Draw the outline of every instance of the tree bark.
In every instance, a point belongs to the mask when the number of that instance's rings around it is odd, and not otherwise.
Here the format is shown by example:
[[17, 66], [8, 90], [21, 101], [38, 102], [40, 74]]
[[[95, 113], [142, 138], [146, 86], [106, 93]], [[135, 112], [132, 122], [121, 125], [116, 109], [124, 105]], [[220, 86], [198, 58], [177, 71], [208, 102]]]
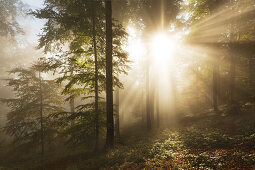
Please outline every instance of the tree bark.
[[41, 71], [39, 71], [39, 75], [40, 83], [39, 81], [40, 85], [40, 117], [41, 133], [41, 154], [44, 155], [44, 141], [43, 126], [43, 101], [42, 86]]
[[235, 96], [234, 98], [235, 94], [234, 94], [235, 92], [235, 77], [236, 67], [235, 69], [236, 65], [236, 58], [235, 54], [232, 53], [230, 60], [230, 103], [231, 111], [233, 111], [235, 103]]
[[[150, 90], [151, 88], [150, 103], [150, 108], [151, 120], [151, 124], [153, 128], [154, 126], [155, 121], [154, 118], [154, 112], [155, 98], [155, 93], [156, 91], [155, 90], [154, 81], [151, 81], [150, 83], [151, 87]], [[156, 77], [151, 76], [154, 78]]]
[[[239, 109], [237, 103], [235, 99], [235, 95], [236, 89], [235, 85], [236, 69], [236, 58], [237, 60], [236, 52], [237, 48], [236, 50], [233, 46], [230, 46], [231, 53], [230, 60], [230, 112], [235, 112], [239, 111]], [[238, 31], [236, 34], [237, 38], [236, 39], [238, 42], [240, 39], [240, 34]], [[231, 38], [232, 42], [234, 38], [234, 34], [231, 34], [230, 38]]]
[[158, 88], [160, 87], [157, 87], [156, 92], [156, 105], [157, 119], [157, 128], [161, 127], [160, 126], [160, 117], [159, 104], [159, 89]]
[[74, 95], [69, 96], [71, 97], [70, 101], [69, 105], [70, 103], [70, 112], [73, 113], [74, 113], [75, 109], [74, 102]]
[[120, 124], [119, 120], [120, 122], [119, 117], [119, 89], [117, 86], [116, 93], [116, 136], [118, 140], [120, 137]]
[[213, 65], [213, 107], [215, 112], [218, 112], [218, 77], [219, 67], [216, 61], [212, 61], [214, 62]]
[[112, 5], [111, 0], [105, 0], [106, 14], [106, 101], [107, 121], [107, 129], [106, 144], [106, 148], [113, 148], [114, 146], [114, 127], [113, 108], [113, 87], [112, 66]]
[[99, 115], [98, 98], [99, 93], [98, 90], [98, 60], [97, 56], [96, 35], [96, 17], [95, 10], [93, 10], [92, 22], [93, 28], [93, 43], [94, 53], [95, 75], [95, 107], [95, 151], [98, 151], [99, 135]]
[[250, 102], [254, 102], [254, 96], [255, 92], [254, 87], [254, 81], [255, 83], [254, 78], [254, 71], [255, 73], [254, 66], [254, 59], [252, 54], [250, 54], [249, 61], [249, 83], [248, 87], [249, 85], [249, 91], [250, 89], [251, 93], [249, 98]]

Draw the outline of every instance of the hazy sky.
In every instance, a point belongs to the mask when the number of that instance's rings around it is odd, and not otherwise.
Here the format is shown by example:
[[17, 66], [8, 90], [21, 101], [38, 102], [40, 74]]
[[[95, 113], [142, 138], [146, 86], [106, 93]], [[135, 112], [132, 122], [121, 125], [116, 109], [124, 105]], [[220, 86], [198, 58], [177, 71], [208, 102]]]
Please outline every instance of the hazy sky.
[[23, 2], [29, 5], [32, 9], [41, 8], [43, 4], [43, 0], [22, 0]]
[[[9, 77], [8, 71], [15, 66], [22, 66], [22, 65], [26, 66], [28, 65], [42, 55], [41, 51], [34, 49], [38, 44], [38, 34], [40, 34], [44, 24], [46, 20], [40, 20], [30, 16], [22, 17], [24, 16], [19, 16], [17, 19], [21, 27], [25, 33], [24, 35], [18, 35], [16, 38], [18, 42], [20, 48], [17, 49], [13, 48], [2, 50], [0, 54], [0, 98], [9, 98], [13, 96], [10, 88], [6, 87], [7, 82], [1, 79]], [[34, 10], [43, 7], [43, 0], [21, 0], [30, 9]], [[6, 105], [0, 102], [0, 127], [4, 126], [4, 122], [6, 121], [6, 114], [9, 110]], [[1, 42], [0, 40], [0, 45], [3, 47], [7, 46], [8, 48], [7, 42]]]
[[[18, 21], [19, 23], [26, 33], [26, 38], [29, 43], [34, 44], [36, 45], [38, 42], [38, 34], [42, 33], [41, 32], [41, 30], [45, 22], [45, 20], [40, 20], [30, 16], [29, 17], [23, 18], [19, 18]], [[28, 5], [28, 7], [32, 9], [33, 10], [44, 7], [43, 6], [43, 1], [45, 0], [22, 0], [23, 2], [24, 3]]]

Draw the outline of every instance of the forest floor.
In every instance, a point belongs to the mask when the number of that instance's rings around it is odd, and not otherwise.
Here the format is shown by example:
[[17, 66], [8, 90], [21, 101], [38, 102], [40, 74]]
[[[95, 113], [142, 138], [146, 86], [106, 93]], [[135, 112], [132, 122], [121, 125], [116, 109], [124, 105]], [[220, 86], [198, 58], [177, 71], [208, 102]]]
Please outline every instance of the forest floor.
[[124, 131], [118, 143], [114, 149], [107, 152], [103, 151], [100, 153], [82, 153], [65, 156], [57, 160], [47, 161], [41, 169], [48, 169], [52, 170], [63, 169], [69, 170], [84, 169], [155, 169], [159, 168], [162, 169], [255, 169], [255, 115], [250, 113], [245, 113], [238, 115], [225, 116], [218, 114], [213, 114], [213, 112], [209, 112], [200, 116], [182, 118], [179, 122], [178, 127], [167, 129], [159, 129], [151, 132], [139, 131], [137, 127], [129, 128], [128, 131]]

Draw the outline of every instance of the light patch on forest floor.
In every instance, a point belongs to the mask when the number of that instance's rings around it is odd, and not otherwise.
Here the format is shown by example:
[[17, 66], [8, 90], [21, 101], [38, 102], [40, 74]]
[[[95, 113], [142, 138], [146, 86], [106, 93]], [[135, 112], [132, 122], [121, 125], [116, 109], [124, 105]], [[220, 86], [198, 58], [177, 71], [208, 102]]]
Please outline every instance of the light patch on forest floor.
[[[153, 168], [184, 169], [255, 169], [255, 122], [249, 120], [236, 117], [236, 121], [232, 121], [233, 118], [218, 116], [214, 115], [191, 121], [189, 125], [175, 129], [171, 129], [159, 130], [149, 134], [131, 136], [129, 135], [124, 135], [121, 140], [114, 150], [110, 151], [106, 155], [102, 155], [93, 159], [84, 160], [74, 165], [79, 169], [106, 169], [110, 168], [117, 169], [123, 169], [130, 168], [134, 169]], [[217, 127], [218, 123], [223, 123], [227, 124], [223, 127]], [[229, 121], [238, 122], [238, 126], [232, 125]], [[236, 128], [234, 132], [230, 129]]]

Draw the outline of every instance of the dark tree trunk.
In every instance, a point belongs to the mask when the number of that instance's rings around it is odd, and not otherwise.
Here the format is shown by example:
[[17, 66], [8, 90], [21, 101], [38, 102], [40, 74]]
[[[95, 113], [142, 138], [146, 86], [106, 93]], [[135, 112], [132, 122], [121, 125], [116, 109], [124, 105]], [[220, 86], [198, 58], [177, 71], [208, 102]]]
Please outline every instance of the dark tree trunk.
[[214, 61], [213, 66], [213, 107], [215, 112], [218, 112], [218, 77], [219, 67], [216, 61]]
[[114, 127], [113, 108], [113, 82], [112, 69], [113, 71], [112, 62], [112, 7], [111, 0], [105, 0], [106, 14], [106, 101], [107, 121], [107, 129], [106, 144], [106, 148], [113, 148], [114, 146]]
[[120, 122], [119, 117], [120, 117], [119, 114], [119, 89], [117, 86], [116, 93], [116, 136], [118, 140], [120, 137], [120, 123], [119, 120]]
[[69, 102], [70, 106], [70, 112], [73, 113], [74, 113], [75, 109], [74, 102], [74, 95], [70, 96], [71, 97], [70, 100], [70, 104]]
[[230, 105], [231, 111], [234, 111], [235, 103], [235, 81], [236, 67], [235, 69], [236, 65], [236, 58], [235, 54], [232, 53], [230, 60], [230, 88], [229, 86], [230, 90], [229, 88], [230, 92]]
[[41, 135], [40, 133], [41, 137], [41, 154], [44, 155], [44, 135], [43, 130], [44, 132], [43, 127], [43, 101], [42, 86], [41, 71], [39, 71], [40, 87], [40, 119], [41, 131]]
[[[230, 82], [229, 80], [230, 86], [229, 85], [230, 95], [230, 112], [235, 114], [239, 111], [239, 107], [235, 98], [236, 89], [235, 85], [236, 69], [236, 62], [237, 56], [236, 54], [238, 49], [231, 45], [230, 46], [231, 53], [230, 60]], [[237, 41], [237, 43], [240, 39], [240, 34], [238, 30], [235, 34], [233, 31], [232, 24], [230, 29], [232, 32], [230, 36], [230, 41]]]
[[222, 82], [221, 77], [221, 73], [220, 75], [221, 71], [219, 67], [218, 69], [217, 82], [217, 87], [218, 91], [217, 89], [217, 95], [218, 105], [221, 105], [222, 103], [222, 95], [221, 92], [222, 94], [221, 87], [221, 80]]
[[196, 90], [195, 88], [196, 94], [196, 108], [195, 106], [196, 112], [199, 112], [199, 102], [200, 104], [199, 99], [199, 94], [200, 96], [199, 92], [198, 81], [198, 76], [196, 73]]
[[93, 21], [93, 41], [94, 53], [95, 75], [95, 151], [98, 151], [99, 135], [99, 116], [98, 99], [98, 94], [99, 96], [98, 87], [98, 61], [97, 57], [96, 34], [96, 19], [95, 10], [93, 10], [92, 23]]
[[[235, 83], [236, 67], [236, 54], [234, 52], [236, 49], [232, 46], [230, 46], [231, 53], [230, 60], [230, 79], [229, 83], [230, 83], [229, 89], [230, 91], [229, 95], [230, 99], [230, 110], [231, 112], [235, 112], [236, 103], [235, 102]], [[232, 42], [234, 39], [234, 34], [232, 33], [230, 37]]]
[[251, 102], [254, 102], [255, 97], [254, 94], [255, 96], [254, 84], [255, 80], [254, 82], [254, 76], [255, 78], [254, 74], [255, 70], [254, 69], [254, 59], [252, 54], [250, 54], [249, 61], [249, 89], [251, 92], [250, 97], [249, 97]]

